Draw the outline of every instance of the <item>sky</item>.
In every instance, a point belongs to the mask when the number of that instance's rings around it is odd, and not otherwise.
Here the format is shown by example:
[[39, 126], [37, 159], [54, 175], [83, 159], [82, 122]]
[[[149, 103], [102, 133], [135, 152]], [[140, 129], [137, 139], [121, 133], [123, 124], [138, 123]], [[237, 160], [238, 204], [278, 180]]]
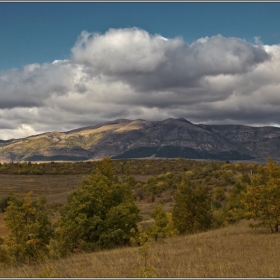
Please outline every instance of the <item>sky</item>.
[[0, 2], [0, 140], [24, 137], [50, 131], [64, 131], [122, 118], [128, 119], [163, 120], [169, 118], [184, 118], [196, 124], [238, 124], [256, 126], [280, 126], [280, 2], [138, 2], [56, 2]]

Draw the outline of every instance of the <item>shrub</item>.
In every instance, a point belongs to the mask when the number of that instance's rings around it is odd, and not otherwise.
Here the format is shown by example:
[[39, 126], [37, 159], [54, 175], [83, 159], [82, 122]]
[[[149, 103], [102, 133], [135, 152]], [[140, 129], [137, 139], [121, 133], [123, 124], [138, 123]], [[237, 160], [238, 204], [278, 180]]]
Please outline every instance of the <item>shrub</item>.
[[23, 197], [16, 196], [9, 201], [9, 205], [6, 210], [5, 223], [10, 232], [10, 233], [4, 240], [4, 246], [7, 253], [14, 262], [24, 262], [33, 260], [37, 260], [44, 255], [47, 254], [49, 242], [52, 236], [53, 230], [52, 225], [48, 217], [48, 213], [49, 213], [45, 197], [41, 196], [37, 197], [33, 202], [31, 198], [32, 191]]
[[176, 203], [174, 204], [172, 214], [174, 225], [176, 227], [180, 234], [187, 233], [193, 233], [197, 231], [208, 230], [211, 226], [212, 221], [211, 198], [210, 191], [208, 187], [199, 185], [198, 187], [194, 187], [189, 179], [185, 178], [183, 182], [178, 185], [177, 192], [174, 198]]
[[112, 248], [118, 246], [129, 244], [129, 241], [132, 236], [132, 229], [137, 230], [137, 224], [141, 219], [139, 214], [139, 210], [133, 202], [131, 190], [127, 180], [120, 181], [111, 168], [112, 162], [108, 157], [101, 162], [99, 162], [97, 168], [87, 179], [82, 182], [82, 187], [74, 192], [68, 197], [68, 202], [61, 208], [61, 216], [57, 223], [58, 227], [56, 233], [58, 253], [62, 255], [77, 251], [92, 251], [103, 248]]

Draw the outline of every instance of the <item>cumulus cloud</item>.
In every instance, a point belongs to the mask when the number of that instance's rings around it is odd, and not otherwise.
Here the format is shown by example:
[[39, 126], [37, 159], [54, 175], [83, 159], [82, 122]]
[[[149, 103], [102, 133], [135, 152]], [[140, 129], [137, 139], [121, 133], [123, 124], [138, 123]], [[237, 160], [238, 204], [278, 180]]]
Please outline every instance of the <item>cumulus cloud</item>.
[[14, 69], [0, 72], [0, 84], [1, 88], [0, 97], [0, 108], [5, 108], [43, 106], [45, 100], [53, 95], [64, 95], [71, 91], [77, 80], [81, 80], [79, 68], [81, 66], [74, 65], [67, 61], [56, 62], [55, 63], [35, 64], [27, 65], [21, 69]]
[[115, 73], [140, 72], [150, 72], [155, 71], [158, 66], [164, 61], [165, 57], [164, 50], [162, 46], [162, 42], [166, 42], [159, 36], [152, 36], [146, 32], [135, 28], [131, 29], [111, 29], [103, 35], [97, 33], [93, 34], [83, 31], [72, 50], [72, 58], [75, 62], [89, 65], [95, 68], [98, 72], [100, 71], [113, 74]]
[[15, 139], [27, 137], [31, 135], [35, 135], [36, 133], [34, 129], [30, 126], [25, 124], [21, 124], [20, 126], [12, 129], [2, 128], [1, 131], [2, 129], [1, 134], [2, 132], [5, 136], [1, 140]]
[[253, 46], [238, 38], [225, 38], [220, 35], [199, 39], [191, 45], [186, 44], [182, 38], [166, 39], [159, 35], [151, 35], [145, 31], [134, 28], [127, 28], [125, 29], [111, 29], [103, 35], [83, 32], [72, 49], [72, 60], [77, 63], [89, 65], [95, 73], [101, 73], [124, 81], [139, 90], [157, 90], [190, 86], [195, 85], [201, 77], [208, 75], [231, 74], [239, 74], [248, 72], [257, 65], [269, 59], [269, 55], [260, 44]]
[[102, 34], [83, 31], [72, 48], [72, 56], [67, 60], [56, 60], [52, 63], [36, 64], [27, 65], [20, 69], [13, 69], [0, 72], [0, 139], [16, 138], [47, 131], [62, 131], [119, 118], [158, 120], [170, 117], [184, 117], [195, 123], [236, 123], [252, 125], [269, 125], [280, 124], [279, 108], [280, 102], [279, 92], [280, 88], [280, 45], [264, 46], [258, 39], [254, 45], [238, 38], [226, 38], [220, 35], [201, 38], [189, 45], [181, 38], [165, 38], [160, 35], [154, 35], [137, 28], [127, 28], [125, 29], [111, 29]]

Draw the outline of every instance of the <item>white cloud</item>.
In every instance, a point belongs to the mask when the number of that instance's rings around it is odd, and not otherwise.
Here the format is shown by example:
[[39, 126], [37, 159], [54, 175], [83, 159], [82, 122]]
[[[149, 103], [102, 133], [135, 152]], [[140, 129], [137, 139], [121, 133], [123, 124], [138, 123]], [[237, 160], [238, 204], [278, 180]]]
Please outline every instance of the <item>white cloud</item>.
[[97, 33], [93, 34], [83, 31], [75, 45], [72, 49], [72, 58], [74, 62], [89, 65], [98, 71], [101, 71], [105, 73], [126, 73], [131, 71], [136, 72], [150, 72], [155, 70], [165, 59], [164, 48], [163, 49], [164, 40], [162, 40], [160, 36], [152, 36], [146, 32], [135, 28], [132, 29], [128, 28], [126, 29], [111, 29], [103, 35]]
[[25, 124], [21, 124], [19, 127], [12, 129], [2, 129], [1, 132], [2, 136], [1, 140], [5, 140], [23, 138], [31, 135], [35, 135], [38, 133], [30, 126]]
[[201, 38], [189, 46], [182, 38], [165, 38], [160, 35], [152, 35], [143, 30], [135, 28], [111, 29], [103, 34], [93, 34], [83, 31], [72, 49], [72, 57], [68, 60], [56, 60], [51, 63], [27, 65], [21, 69], [14, 69], [0, 72], [0, 139], [16, 138], [47, 131], [62, 131], [118, 118], [140, 118], [152, 120], [173, 117], [184, 117], [196, 123], [218, 123], [269, 124], [280, 124], [280, 117], [278, 111], [280, 100], [280, 45], [264, 46], [259, 42], [253, 45], [237, 38], [226, 38], [220, 35]]

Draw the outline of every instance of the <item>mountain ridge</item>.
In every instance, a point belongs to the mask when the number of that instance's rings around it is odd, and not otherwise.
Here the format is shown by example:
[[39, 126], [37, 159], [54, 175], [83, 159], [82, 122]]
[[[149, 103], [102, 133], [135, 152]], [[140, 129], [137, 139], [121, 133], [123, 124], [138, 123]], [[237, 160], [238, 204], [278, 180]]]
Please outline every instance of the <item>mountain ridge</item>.
[[243, 160], [264, 161], [268, 157], [272, 157], [276, 160], [280, 160], [280, 128], [270, 126], [256, 127], [241, 125], [216, 125], [194, 124], [183, 118], [169, 118], [161, 121], [148, 121], [141, 119], [132, 120], [126, 119], [119, 119], [63, 132], [48, 132], [19, 139], [0, 140], [0, 161], [23, 161], [90, 160], [99, 159], [108, 156], [115, 159], [124, 158], [162, 157], [169, 158], [179, 157], [196, 159], [227, 160]]

